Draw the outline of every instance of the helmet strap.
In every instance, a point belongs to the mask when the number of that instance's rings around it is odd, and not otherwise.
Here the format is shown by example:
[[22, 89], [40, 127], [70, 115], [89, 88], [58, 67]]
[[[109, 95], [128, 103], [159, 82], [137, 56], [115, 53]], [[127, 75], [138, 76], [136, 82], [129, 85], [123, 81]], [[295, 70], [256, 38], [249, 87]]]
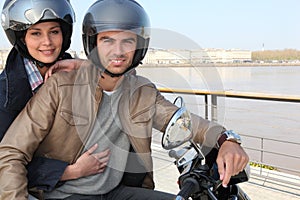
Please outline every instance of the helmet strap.
[[113, 78], [114, 77], [118, 77], [122, 76], [125, 72], [124, 73], [120, 73], [116, 74], [109, 71], [110, 70], [105, 69], [104, 72], [105, 73]]
[[110, 71], [106, 69], [105, 68], [103, 72], [107, 74], [113, 78], [114, 77], [119, 77], [127, 73], [133, 69], [135, 68], [132, 64], [129, 68], [122, 73], [118, 73], [118, 74], [110, 72]]

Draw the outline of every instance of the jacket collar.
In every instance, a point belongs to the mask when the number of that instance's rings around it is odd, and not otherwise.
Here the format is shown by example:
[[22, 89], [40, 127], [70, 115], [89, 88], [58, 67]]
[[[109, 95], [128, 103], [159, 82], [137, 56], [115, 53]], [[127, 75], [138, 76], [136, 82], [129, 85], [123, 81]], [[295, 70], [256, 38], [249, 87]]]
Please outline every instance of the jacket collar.
[[9, 109], [18, 109], [18, 110], [23, 108], [27, 102], [32, 96], [31, 88], [29, 84], [27, 74], [24, 66], [23, 59], [14, 47], [13, 47], [8, 56], [5, 69], [4, 69], [7, 77], [6, 82], [7, 87], [6, 90], [6, 99], [5, 106]]

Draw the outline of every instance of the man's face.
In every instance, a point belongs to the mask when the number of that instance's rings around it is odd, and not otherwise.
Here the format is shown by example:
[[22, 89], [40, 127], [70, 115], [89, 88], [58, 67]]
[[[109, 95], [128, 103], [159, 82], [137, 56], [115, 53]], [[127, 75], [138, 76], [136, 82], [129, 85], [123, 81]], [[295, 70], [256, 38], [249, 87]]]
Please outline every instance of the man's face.
[[98, 55], [100, 59], [101, 64], [109, 71], [116, 74], [122, 73], [131, 65], [137, 45], [137, 35], [131, 32], [117, 31], [109, 31], [107, 32], [102, 32], [97, 35], [97, 45]]

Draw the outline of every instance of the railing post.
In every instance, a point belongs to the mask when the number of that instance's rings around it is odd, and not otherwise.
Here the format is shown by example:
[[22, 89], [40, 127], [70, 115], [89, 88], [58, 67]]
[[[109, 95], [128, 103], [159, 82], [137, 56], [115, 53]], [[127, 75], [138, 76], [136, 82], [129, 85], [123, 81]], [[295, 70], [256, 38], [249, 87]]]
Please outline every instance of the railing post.
[[205, 119], [208, 119], [208, 95], [206, 95], [204, 96], [205, 104]]
[[217, 95], [213, 95], [212, 93], [211, 98], [211, 120], [215, 122], [217, 122]]
[[260, 158], [260, 164], [261, 162], [260, 171], [260, 175], [262, 175], [262, 165], [264, 158], [263, 159], [264, 147], [264, 140], [265, 139], [261, 138], [261, 150], [260, 155], [261, 153]]

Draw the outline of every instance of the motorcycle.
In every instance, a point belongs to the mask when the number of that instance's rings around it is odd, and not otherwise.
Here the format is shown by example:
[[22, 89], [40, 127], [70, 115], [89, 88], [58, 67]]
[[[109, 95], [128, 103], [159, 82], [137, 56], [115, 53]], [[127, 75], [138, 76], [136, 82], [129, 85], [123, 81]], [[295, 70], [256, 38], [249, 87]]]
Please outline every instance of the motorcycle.
[[185, 200], [189, 198], [196, 200], [219, 200], [217, 199], [226, 200], [251, 200], [247, 195], [237, 184], [243, 182], [248, 181], [249, 177], [249, 165], [241, 172], [238, 175], [231, 177], [230, 181], [227, 188], [223, 187], [218, 174], [217, 166], [215, 162], [217, 154], [217, 149], [212, 149], [207, 156], [204, 155], [201, 147], [192, 141], [192, 124], [190, 112], [185, 107], [182, 97], [177, 97], [174, 102], [175, 105], [180, 99], [180, 106], [171, 119], [162, 138], [162, 147], [167, 150], [169, 150], [169, 156], [175, 159], [174, 163], [175, 163], [180, 173], [178, 180], [180, 190], [176, 197], [176, 200]]

